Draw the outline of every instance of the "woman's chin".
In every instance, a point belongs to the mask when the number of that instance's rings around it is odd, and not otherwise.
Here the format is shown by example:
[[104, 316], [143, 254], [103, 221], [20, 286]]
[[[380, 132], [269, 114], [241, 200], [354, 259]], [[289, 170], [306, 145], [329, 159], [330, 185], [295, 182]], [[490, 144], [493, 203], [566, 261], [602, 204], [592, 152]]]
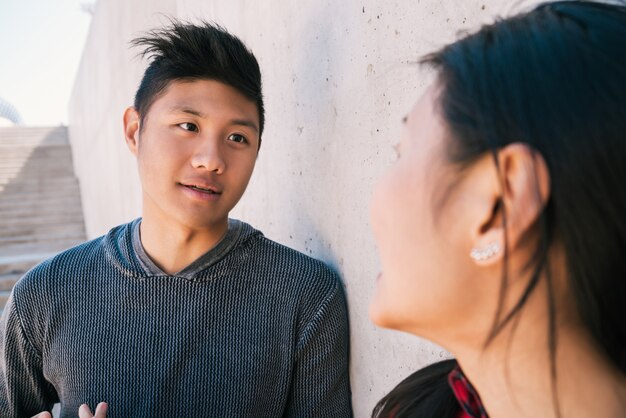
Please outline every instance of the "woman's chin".
[[369, 317], [372, 323], [379, 327], [391, 329], [401, 330], [401, 329], [397, 316], [390, 312], [387, 306], [378, 299], [377, 298], [372, 301], [369, 307]]

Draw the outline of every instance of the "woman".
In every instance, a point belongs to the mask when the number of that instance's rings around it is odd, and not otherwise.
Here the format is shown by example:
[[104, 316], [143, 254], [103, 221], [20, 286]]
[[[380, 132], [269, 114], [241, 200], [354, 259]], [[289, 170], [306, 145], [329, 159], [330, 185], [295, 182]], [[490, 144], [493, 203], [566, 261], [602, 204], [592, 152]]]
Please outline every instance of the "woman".
[[[424, 61], [438, 71], [437, 79], [405, 119], [406, 130], [397, 147], [399, 158], [377, 185], [370, 214], [383, 268], [369, 313], [376, 324], [426, 337], [451, 351], [460, 367], [447, 363], [449, 386], [438, 389], [438, 397], [452, 389], [459, 400], [456, 416], [495, 417], [626, 417], [626, 108], [626, 6], [574, 1], [560, 1], [539, 6], [530, 12], [491, 24], [427, 57]], [[376, 416], [440, 416], [422, 402], [413, 402], [419, 394], [406, 389], [411, 377], [378, 404]], [[430, 378], [434, 384], [447, 377], [441, 373]]]

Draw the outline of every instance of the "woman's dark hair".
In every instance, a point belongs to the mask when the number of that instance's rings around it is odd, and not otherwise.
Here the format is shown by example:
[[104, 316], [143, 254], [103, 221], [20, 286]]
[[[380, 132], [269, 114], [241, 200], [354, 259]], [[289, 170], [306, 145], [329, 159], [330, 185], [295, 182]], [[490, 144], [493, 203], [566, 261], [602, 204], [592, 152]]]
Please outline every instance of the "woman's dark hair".
[[372, 413], [373, 418], [456, 418], [461, 411], [461, 407], [455, 397], [451, 388], [448, 384], [448, 375], [457, 365], [456, 360], [445, 360], [430, 365], [419, 370], [408, 377], [395, 387], [389, 394], [379, 401]]
[[[550, 174], [551, 194], [542, 217], [542, 239], [534, 258], [534, 275], [525, 293], [512, 310], [498, 318], [493, 331], [494, 335], [518, 313], [546, 270], [548, 249], [553, 240], [558, 239], [565, 250], [569, 286], [580, 318], [606, 356], [618, 370], [626, 375], [626, 325], [624, 310], [626, 303], [626, 95], [626, 6], [578, 1], [558, 1], [542, 5], [527, 13], [497, 22], [427, 57], [424, 61], [438, 68], [441, 87], [439, 103], [443, 117], [452, 134], [451, 158], [456, 162], [464, 164], [512, 143], [525, 143], [544, 157]], [[550, 294], [552, 328], [550, 333], [554, 339], [554, 301]]]
[[[497, 166], [497, 150], [512, 143], [524, 143], [542, 156], [548, 167], [551, 185], [550, 197], [539, 220], [540, 241], [529, 265], [533, 274], [525, 292], [509, 312], [501, 312], [507, 288], [507, 262], [506, 253], [499, 307], [487, 344], [509, 323], [517, 318], [526, 301], [541, 279], [547, 281], [549, 317], [548, 331], [556, 414], [560, 416], [556, 389], [555, 356], [557, 341], [553, 278], [548, 263], [548, 251], [556, 240], [564, 250], [568, 285], [579, 317], [603, 354], [622, 374], [626, 373], [626, 5], [583, 1], [557, 1], [538, 6], [529, 12], [498, 21], [424, 58], [423, 62], [436, 68], [441, 89], [438, 101], [440, 112], [451, 134], [449, 153], [450, 160], [464, 167], [488, 153], [493, 154]], [[410, 393], [399, 386], [387, 396], [404, 410], [414, 398], [424, 399], [419, 393]]]
[[144, 48], [141, 54], [149, 57], [150, 61], [136, 93], [134, 105], [143, 121], [153, 103], [173, 80], [186, 80], [209, 79], [221, 82], [234, 88], [247, 98], [256, 104], [259, 116], [259, 135], [261, 136], [264, 126], [264, 109], [260, 68], [254, 55], [241, 40], [218, 25], [203, 21], [198, 24], [183, 23], [173, 20], [169, 26], [147, 32], [144, 36], [132, 40], [131, 45]]

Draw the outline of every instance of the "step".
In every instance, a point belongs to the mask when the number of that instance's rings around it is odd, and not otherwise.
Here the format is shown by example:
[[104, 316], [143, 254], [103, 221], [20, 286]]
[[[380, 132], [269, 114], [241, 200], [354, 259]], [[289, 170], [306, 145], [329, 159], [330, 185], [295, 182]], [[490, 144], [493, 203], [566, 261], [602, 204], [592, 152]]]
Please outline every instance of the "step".
[[66, 152], [43, 157], [32, 155], [26, 158], [22, 158], [0, 159], [0, 168], [4, 171], [10, 171], [21, 170], [25, 167], [31, 170], [35, 169], [40, 170], [45, 168], [64, 167], [72, 165], [72, 158], [68, 151]]
[[0, 210], [3, 208], [12, 208], [39, 205], [46, 206], [48, 202], [61, 199], [69, 200], [73, 199], [80, 198], [80, 192], [78, 188], [74, 189], [68, 188], [61, 188], [61, 189], [39, 192], [35, 191], [25, 192], [12, 192], [6, 193], [0, 192]]
[[9, 163], [0, 163], [0, 175], [5, 177], [14, 176], [17, 174], [40, 173], [49, 171], [73, 169], [71, 158], [67, 157], [59, 157], [55, 160], [46, 159], [39, 161], [35, 160], [17, 161]]
[[34, 149], [43, 148], [66, 147], [71, 145], [68, 137], [64, 137], [59, 135], [51, 137], [45, 138], [33, 136], [34, 137], [12, 138], [3, 137], [0, 133], [0, 150], [5, 149], [11, 150], [12, 149], [19, 151], [24, 150], [29, 148]]
[[84, 230], [79, 229], [77, 230], [65, 231], [62, 233], [55, 231], [44, 234], [44, 233], [29, 235], [5, 236], [0, 236], [0, 254], [3, 254], [3, 247], [13, 247], [20, 244], [47, 244], [59, 241], [78, 241], [86, 239]]
[[14, 188], [24, 183], [35, 183], [39, 181], [52, 180], [59, 180], [70, 179], [75, 177], [73, 168], [67, 167], [53, 167], [55, 168], [43, 169], [41, 171], [35, 170], [31, 170], [16, 172], [12, 172], [6, 171], [0, 172], [0, 186], [3, 188], [7, 188], [10, 186]]
[[30, 215], [23, 213], [15, 213], [4, 216], [0, 216], [0, 236], [5, 229], [5, 228], [18, 227], [22, 227], [26, 226], [30, 227], [57, 224], [74, 223], [83, 224], [83, 215], [81, 209], [74, 207], [64, 211], [60, 211], [49, 213], [45, 213], [37, 215]]
[[19, 224], [25, 221], [36, 223], [49, 223], [54, 220], [83, 218], [83, 212], [80, 204], [76, 205], [42, 206], [31, 206], [22, 208], [18, 210], [0, 212], [0, 225], [4, 225]]
[[64, 177], [68, 176], [73, 177], [74, 175], [73, 165], [69, 162], [63, 164], [59, 164], [47, 161], [46, 163], [32, 165], [28, 164], [17, 167], [2, 167], [0, 164], [0, 184], [5, 184], [16, 181], [33, 181], [42, 178]]
[[66, 130], [68, 128], [63, 125], [57, 125], [55, 126], [14, 126], [4, 127], [0, 128], [0, 137], [7, 137], [13, 135], [33, 134], [44, 133], [52, 131]]
[[44, 185], [47, 187], [63, 184], [63, 183], [76, 184], [78, 183], [77, 178], [73, 175], [71, 176], [66, 176], [58, 178], [51, 177], [39, 178], [25, 178], [20, 180], [16, 180], [12, 182], [7, 182], [6, 184], [14, 183], [27, 186], [29, 185], [34, 186], [39, 186]]
[[32, 159], [40, 159], [44, 160], [50, 158], [54, 158], [62, 156], [72, 156], [70, 144], [64, 144], [62, 145], [40, 145], [32, 147], [28, 146], [0, 146], [0, 163], [4, 164], [13, 161], [22, 161]]
[[0, 291], [10, 291], [14, 286], [17, 281], [22, 277], [25, 272], [20, 272], [18, 273], [14, 273], [0, 274]]
[[30, 253], [8, 255], [4, 255], [0, 249], [0, 274], [4, 276], [5, 275], [22, 274], [29, 270], [34, 266], [38, 264], [42, 261], [55, 255], [58, 251], [34, 251]]
[[6, 304], [7, 303], [11, 293], [11, 291], [0, 291], [0, 307], [4, 308]]
[[13, 149], [0, 147], [0, 167], [13, 167], [17, 165], [23, 165], [26, 163], [37, 163], [37, 164], [49, 161], [53, 162], [61, 158], [72, 159], [71, 149], [67, 146], [61, 147], [53, 147], [35, 148], [31, 150], [25, 150], [17, 151]]
[[3, 138], [0, 134], [0, 149], [11, 149], [20, 150], [53, 147], [64, 147], [71, 146], [69, 138], [63, 138], [62, 136], [58, 136], [44, 140], [40, 137], [32, 136], [34, 137], [12, 138]]
[[44, 213], [48, 211], [57, 212], [61, 210], [69, 209], [82, 208], [82, 203], [80, 198], [80, 194], [77, 190], [75, 193], [66, 195], [52, 196], [45, 198], [38, 197], [38, 198], [15, 200], [9, 200], [3, 201], [0, 194], [0, 216], [10, 216], [23, 211], [28, 214]]
[[5, 214], [10, 214], [24, 210], [25, 211], [33, 209], [40, 209], [44, 210], [50, 207], [52, 211], [57, 211], [61, 208], [73, 208], [82, 206], [80, 197], [80, 193], [77, 191], [71, 194], [32, 198], [27, 196], [23, 199], [9, 199], [3, 200], [0, 194], [0, 215]]
[[40, 202], [62, 197], [69, 197], [81, 194], [78, 186], [71, 186], [67, 185], [60, 187], [44, 187], [38, 190], [36, 187], [26, 187], [19, 190], [10, 189], [0, 190], [0, 206], [6, 205], [15, 206], [13, 203], [20, 202], [30, 202], [34, 204], [40, 204]]
[[20, 213], [24, 212], [28, 214], [47, 213], [51, 213], [60, 212], [66, 209], [81, 205], [80, 193], [77, 189], [66, 195], [51, 195], [43, 198], [39, 196], [35, 197], [37, 193], [32, 196], [25, 195], [20, 198], [4, 199], [0, 191], [0, 214], [9, 215], [14, 212]]
[[0, 186], [5, 189], [10, 189], [17, 190], [17, 188], [40, 187], [44, 185], [47, 187], [53, 187], [55, 182], [60, 183], [77, 183], [77, 179], [71, 170], [66, 169], [62, 171], [58, 170], [54, 172], [32, 173], [28, 174], [25, 173], [15, 176], [0, 177]]
[[70, 236], [76, 236], [85, 230], [82, 218], [78, 220], [74, 220], [66, 222], [53, 224], [31, 225], [15, 225], [5, 226], [0, 229], [0, 239], [7, 238], [13, 238], [18, 239], [29, 237], [47, 236], [56, 233], [60, 236], [71, 234]]
[[36, 200], [40, 200], [44, 198], [62, 195], [70, 195], [80, 192], [76, 178], [66, 178], [56, 182], [51, 179], [43, 180], [38, 183], [16, 183], [1, 187], [0, 194], [0, 201], [7, 201], [10, 199], [27, 199], [31, 197]]
[[0, 161], [0, 168], [4, 172], [14, 172], [23, 170], [32, 171], [40, 171], [46, 169], [57, 168], [72, 167], [72, 158], [68, 155], [60, 155], [56, 156], [52, 156], [44, 158], [37, 158], [15, 159], [3, 161]]
[[23, 185], [12, 185], [0, 191], [0, 201], [19, 200], [41, 200], [41, 199], [63, 195], [72, 195], [79, 192], [79, 188], [77, 184], [72, 185], [69, 181], [67, 184], [60, 184], [56, 185], [52, 184], [46, 185], [27, 184]]
[[[0, 254], [5, 254], [5, 247], [8, 254], [11, 249], [15, 249], [17, 246], [30, 244], [38, 246], [48, 246], [57, 242], [80, 242], [85, 241], [85, 233], [80, 231], [69, 231], [63, 234], [55, 233], [43, 234], [24, 236], [18, 236], [0, 237]], [[14, 253], [12, 250], [10, 253]]]
[[57, 127], [33, 127], [29, 128], [21, 127], [10, 127], [0, 128], [0, 144], [5, 145], [29, 145], [40, 144], [63, 143], [68, 143], [68, 133], [67, 128], [63, 126]]
[[0, 171], [0, 186], [5, 187], [11, 185], [18, 185], [24, 182], [31, 182], [43, 180], [65, 179], [74, 177], [74, 170], [70, 167], [53, 167], [51, 168], [45, 168], [33, 170], [29, 169], [22, 171]]
[[[86, 241], [85, 237], [80, 237], [64, 240], [57, 239], [50, 241], [18, 243], [9, 245], [0, 245], [0, 260], [4, 258], [6, 259], [18, 257], [38, 257], [42, 260], [58, 253], [64, 250], [80, 244]], [[2, 271], [2, 266], [0, 263], [0, 274]]]
[[39, 207], [58, 206], [73, 203], [81, 204], [81, 202], [79, 190], [74, 190], [72, 191], [53, 193], [47, 195], [42, 193], [39, 197], [36, 193], [29, 194], [25, 193], [20, 197], [8, 195], [3, 196], [0, 192], [0, 213], [10, 211], [39, 206]]
[[5, 226], [20, 225], [29, 223], [33, 225], [40, 224], [47, 224], [64, 221], [70, 221], [83, 218], [82, 208], [78, 205], [68, 205], [64, 208], [63, 206], [56, 206], [50, 209], [45, 206], [33, 206], [19, 210], [8, 211], [0, 212], [0, 231]]
[[71, 145], [68, 138], [64, 138], [60, 136], [45, 138], [38, 137], [26, 138], [28, 137], [8, 139], [0, 137], [0, 150], [12, 150], [12, 149], [20, 151], [31, 149], [59, 147], [65, 147]]
[[82, 236], [62, 238], [56, 237], [50, 237], [52, 239], [35, 241], [31, 240], [22, 242], [0, 243], [0, 258], [5, 257], [21, 255], [25, 255], [45, 253], [51, 253], [55, 254], [78, 245], [87, 241], [84, 235]]

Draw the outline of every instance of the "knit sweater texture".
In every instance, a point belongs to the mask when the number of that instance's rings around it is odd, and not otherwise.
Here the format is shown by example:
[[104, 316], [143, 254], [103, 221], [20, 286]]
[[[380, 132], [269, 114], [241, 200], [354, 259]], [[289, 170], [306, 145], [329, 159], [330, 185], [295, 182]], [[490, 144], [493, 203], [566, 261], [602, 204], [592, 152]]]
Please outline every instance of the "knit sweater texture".
[[215, 247], [175, 275], [167, 275], [152, 262], [140, 245], [139, 219], [111, 230], [107, 235], [65, 251], [35, 267], [16, 284], [0, 321], [0, 417], [28, 417], [60, 402], [62, 417], [75, 417], [82, 402], [94, 408], [99, 401], [108, 401], [110, 417], [351, 417], [348, 365], [348, 324], [345, 298], [339, 278], [321, 262], [265, 238], [261, 233], [242, 221], [230, 220], [227, 234]]

